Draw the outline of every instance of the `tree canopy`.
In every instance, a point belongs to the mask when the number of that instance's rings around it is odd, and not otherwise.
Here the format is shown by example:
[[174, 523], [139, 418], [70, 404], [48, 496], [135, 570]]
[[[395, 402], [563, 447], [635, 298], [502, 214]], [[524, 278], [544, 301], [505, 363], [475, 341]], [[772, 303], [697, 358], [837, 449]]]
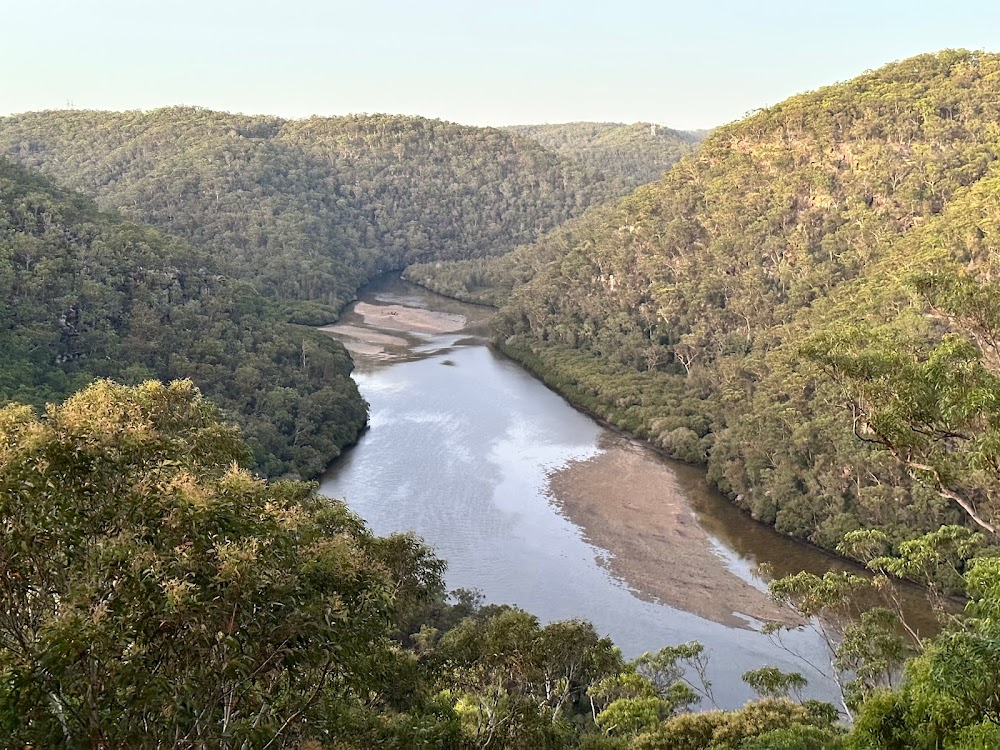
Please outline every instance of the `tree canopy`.
[[0, 159], [0, 349], [0, 401], [17, 400], [38, 406], [63, 399], [95, 378], [112, 377], [134, 383], [150, 378], [191, 378], [245, 431], [258, 469], [273, 477], [288, 474], [310, 477], [322, 472], [344, 446], [353, 442], [367, 420], [367, 407], [350, 376], [352, 361], [339, 343], [306, 327], [285, 323], [281, 305], [264, 297], [248, 283], [228, 276], [211, 256], [178, 239], [98, 210], [91, 201]]

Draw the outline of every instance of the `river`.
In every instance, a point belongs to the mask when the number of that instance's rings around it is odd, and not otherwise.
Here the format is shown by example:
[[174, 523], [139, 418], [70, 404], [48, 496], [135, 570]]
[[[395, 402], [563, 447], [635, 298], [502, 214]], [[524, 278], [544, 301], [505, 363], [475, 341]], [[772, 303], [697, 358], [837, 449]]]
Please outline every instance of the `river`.
[[355, 380], [371, 407], [370, 430], [324, 475], [321, 493], [345, 500], [378, 534], [414, 530], [448, 561], [448, 588], [478, 588], [488, 602], [515, 604], [545, 621], [586, 618], [631, 656], [694, 639], [706, 645], [715, 700], [721, 708], [736, 708], [753, 695], [739, 678], [744, 672], [767, 664], [802, 673], [809, 681], [806, 696], [835, 701], [837, 693], [831, 678], [810, 665], [829, 670], [829, 656], [814, 624], [801, 626], [783, 636], [783, 646], [761, 631], [762, 620], [787, 618], [766, 598], [766, 582], [752, 572], [760, 562], [772, 564], [779, 573], [802, 570], [818, 572], [842, 566], [840, 561], [752, 522], [705, 484], [702, 470], [673, 462], [593, 421], [488, 345], [485, 332], [490, 310], [449, 300], [397, 279], [386, 279], [363, 290], [360, 299], [330, 331], [348, 345], [356, 362]]

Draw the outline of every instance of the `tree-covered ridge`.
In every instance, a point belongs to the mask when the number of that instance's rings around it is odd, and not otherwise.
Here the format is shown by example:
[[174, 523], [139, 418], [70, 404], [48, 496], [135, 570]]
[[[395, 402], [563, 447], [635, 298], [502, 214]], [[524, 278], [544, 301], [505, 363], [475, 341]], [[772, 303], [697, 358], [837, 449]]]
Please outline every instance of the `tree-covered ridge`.
[[526, 284], [543, 273], [548, 265], [563, 258], [583, 234], [599, 231], [615, 207], [613, 202], [588, 209], [582, 216], [549, 232], [533, 244], [520, 246], [503, 255], [469, 259], [460, 261], [419, 263], [408, 266], [403, 273], [403, 277], [438, 293], [471, 303], [500, 307], [507, 303], [514, 290]]
[[212, 253], [236, 275], [253, 281], [261, 291], [288, 301], [303, 300], [318, 304], [297, 312], [299, 318], [330, 321], [361, 285], [377, 273], [420, 261], [463, 258], [502, 253], [581, 213], [587, 207], [623, 193], [622, 186], [543, 148], [534, 141], [496, 129], [476, 128], [420, 118], [370, 115], [288, 121], [272, 117], [251, 117], [191, 108], [172, 108], [145, 112], [54, 111], [0, 118], [0, 152], [97, 198], [101, 207], [117, 209], [131, 219], [151, 223]]
[[367, 420], [367, 407], [349, 375], [353, 364], [340, 344], [308, 328], [283, 323], [281, 310], [247, 283], [228, 277], [209, 254], [157, 231], [99, 211], [91, 201], [0, 158], [0, 350], [0, 401], [15, 400], [37, 405], [61, 399], [100, 376], [135, 382], [151, 377], [194, 379], [246, 432], [258, 469], [269, 475], [315, 476], [354, 439]]
[[[960, 506], [923, 482], [913, 483], [912, 470], [876, 443], [858, 441], [842, 389], [814, 366], [805, 346], [813, 336], [849, 323], [870, 327], [896, 319], [909, 336], [930, 345], [949, 329], [976, 342], [954, 314], [935, 310], [911, 277], [914, 270], [967, 264], [985, 278], [996, 218], [993, 165], [1000, 150], [1000, 104], [995, 95], [1000, 69], [998, 55], [951, 51], [901, 61], [843, 84], [802, 95], [716, 131], [657, 183], [642, 187], [618, 204], [600, 207], [500, 261], [418, 266], [408, 276], [436, 288], [505, 301], [498, 317], [499, 341], [547, 380], [582, 394], [591, 408], [680, 458], [707, 460], [711, 479], [757, 518], [831, 548], [858, 526], [882, 526], [898, 541], [966, 516]], [[502, 284], [500, 293], [478, 289], [496, 279]], [[519, 269], [539, 269], [530, 279]]]
[[651, 123], [617, 123], [575, 122], [560, 124], [510, 126], [505, 129], [535, 140], [547, 148], [582, 164], [621, 180], [631, 188], [660, 179], [663, 173], [686, 154], [691, 152], [704, 137], [702, 132], [681, 131]]

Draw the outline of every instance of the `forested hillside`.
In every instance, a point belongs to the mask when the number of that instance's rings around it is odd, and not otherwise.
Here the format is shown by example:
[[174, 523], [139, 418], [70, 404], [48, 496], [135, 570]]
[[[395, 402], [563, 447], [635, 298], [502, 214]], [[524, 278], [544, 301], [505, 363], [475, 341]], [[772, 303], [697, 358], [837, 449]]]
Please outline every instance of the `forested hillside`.
[[[851, 395], [862, 386], [845, 382], [843, 362], [829, 364], [827, 356], [853, 325], [863, 331], [890, 322], [913, 361], [920, 362], [947, 331], [969, 342], [981, 362], [993, 363], [987, 325], [963, 319], [955, 287], [971, 299], [990, 300], [982, 285], [994, 278], [997, 202], [996, 159], [1000, 149], [1000, 57], [981, 53], [945, 52], [902, 61], [848, 82], [796, 97], [717, 131], [662, 178], [614, 205], [598, 208], [503, 259], [411, 268], [409, 278], [486, 301], [506, 300], [498, 317], [498, 336], [506, 349], [576, 401], [682, 459], [708, 462], [710, 477], [740, 505], [780, 530], [832, 548], [853, 528], [879, 526], [897, 541], [970, 515], [938, 482], [913, 481], [915, 457], [891, 451], [869, 428], [870, 407]], [[980, 479], [972, 505], [988, 500]]]
[[501, 253], [535, 238], [592, 205], [625, 193], [626, 187], [541, 147], [533, 140], [494, 129], [466, 127], [435, 120], [379, 115], [285, 121], [274, 117], [253, 117], [189, 108], [173, 108], [144, 112], [52, 111], [0, 118], [0, 152], [97, 198], [100, 207], [119, 210], [128, 218], [156, 225], [225, 261], [231, 273], [254, 282], [257, 288], [290, 304], [290, 313], [303, 321], [329, 322], [365, 281], [379, 273], [419, 261], [468, 258]]
[[[246, 428], [262, 470], [270, 476], [290, 472], [311, 478], [323, 470], [364, 425], [365, 407], [348, 375], [350, 362], [340, 345], [279, 321], [315, 325], [332, 321], [361, 285], [377, 274], [420, 260], [476, 257], [506, 251], [624, 189], [620, 182], [607, 180], [523, 138], [497, 130], [466, 127], [419, 118], [364, 116], [293, 121], [175, 108], [143, 113], [45, 112], [0, 119], [0, 152], [93, 196], [102, 208], [157, 227], [169, 237], [97, 213], [92, 205], [58, 191], [4, 165], [10, 215], [8, 268], [11, 351], [16, 353], [5, 366], [3, 395], [38, 403], [64, 396], [94, 376], [191, 378]], [[16, 248], [34, 242], [31, 258], [23, 259]]]
[[510, 126], [505, 129], [537, 141], [547, 148], [584, 165], [619, 179], [632, 188], [656, 180], [684, 155], [692, 151], [705, 135], [701, 132], [679, 131], [659, 125], [647, 123], [622, 124], [618, 123], [576, 122], [567, 124]]
[[342, 345], [309, 328], [284, 323], [279, 306], [256, 291], [251, 284], [224, 275], [215, 259], [187, 243], [97, 209], [92, 201], [0, 158], [0, 352], [0, 401], [14, 400], [36, 405], [61, 400], [95, 378], [113, 377], [133, 383], [147, 378], [191, 378], [244, 429], [258, 468], [268, 475], [295, 474], [310, 477], [322, 471], [343, 446], [354, 441], [367, 420], [367, 407], [349, 375], [353, 365]]
[[[1000, 746], [1000, 281], [1000, 55], [946, 52], [907, 60], [781, 104], [718, 131], [657, 182], [614, 204], [595, 207], [531, 245], [526, 242], [617, 189], [522, 140], [503, 134], [408, 118], [365, 117], [291, 122], [182, 109], [141, 114], [47, 113], [0, 120], [4, 152], [101, 197], [102, 206], [0, 157], [0, 400], [0, 440], [0, 747], [575, 748], [594, 750], [827, 750], [873, 748], [976, 750]], [[366, 416], [342, 346], [293, 321], [328, 321], [369, 275], [416, 260], [423, 281], [498, 305], [497, 343], [574, 401], [680, 458], [707, 462], [710, 478], [759, 520], [864, 561], [871, 575], [801, 573], [771, 582], [771, 594], [806, 618], [821, 616], [849, 728], [831, 704], [792, 700], [806, 680], [762, 666], [741, 677], [759, 697], [736, 711], [715, 711], [700, 644], [673, 644], [629, 662], [586, 621], [548, 623], [515, 608], [482, 604], [474, 592], [444, 593], [444, 563], [412, 535], [376, 536], [339, 501], [317, 497], [314, 485], [255, 477], [253, 473], [314, 475], [358, 432]], [[898, 579], [923, 584], [943, 626], [938, 636], [924, 637], [906, 622]], [[476, 257], [519, 246], [501, 259]], [[961, 613], [946, 595], [967, 597]]]
[[[616, 179], [631, 188], [657, 180], [683, 156], [694, 150], [706, 134], [674, 130], [646, 123], [626, 124], [581, 122], [557, 125], [510, 126], [505, 129], [535, 140], [547, 148]], [[514, 286], [527, 282], [547, 263], [555, 259], [561, 251], [558, 243], [550, 242], [546, 245], [522, 246], [508, 253], [449, 262], [414, 263], [406, 268], [405, 277], [440, 293], [469, 302], [499, 306]]]

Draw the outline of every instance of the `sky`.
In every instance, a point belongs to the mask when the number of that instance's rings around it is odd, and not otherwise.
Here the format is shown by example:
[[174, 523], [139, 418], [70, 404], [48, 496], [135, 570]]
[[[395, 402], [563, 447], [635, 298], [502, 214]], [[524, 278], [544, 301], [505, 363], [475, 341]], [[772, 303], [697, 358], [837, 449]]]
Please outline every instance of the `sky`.
[[852, 0], [843, 1], [727, 0], [678, 3], [671, 0], [492, 0], [372, 0], [353, 2], [310, 0], [0, 0], [0, 115], [47, 108], [144, 109], [183, 104], [237, 112], [297, 117], [368, 112], [419, 115], [474, 125], [496, 125], [578, 121], [655, 122], [682, 129], [707, 128], [729, 122], [798, 93], [845, 80], [898, 59], [951, 47], [1000, 51], [1000, 1]]

